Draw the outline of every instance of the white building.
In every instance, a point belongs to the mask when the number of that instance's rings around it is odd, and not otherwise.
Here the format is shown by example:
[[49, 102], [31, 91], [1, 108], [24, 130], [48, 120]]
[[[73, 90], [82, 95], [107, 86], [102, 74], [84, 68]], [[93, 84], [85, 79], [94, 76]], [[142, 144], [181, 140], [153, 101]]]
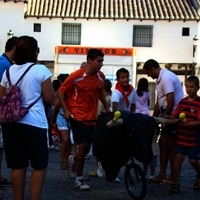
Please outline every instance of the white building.
[[[200, 11], [199, 13], [200, 0], [165, 0], [167, 1], [159, 0], [95, 0], [30, 0], [26, 1], [18, 0], [0, 0], [0, 51], [4, 52], [4, 45], [7, 38], [7, 33], [11, 30], [16, 36], [25, 35], [29, 35], [35, 37], [38, 41], [40, 48], [39, 60], [47, 65], [56, 75], [62, 72], [69, 73], [73, 70], [79, 67], [81, 62], [86, 59], [85, 50], [91, 47], [98, 47], [104, 49], [115, 50], [132, 49], [134, 56], [114, 56], [105, 54], [104, 67], [101, 69], [107, 74], [113, 76], [118, 68], [123, 66], [131, 70], [132, 80], [134, 86], [141, 76], [145, 76], [142, 71], [143, 63], [148, 59], [152, 58], [158, 61], [162, 67], [167, 67], [176, 73], [183, 83], [186, 76], [194, 73], [194, 63], [199, 63], [200, 55], [199, 39], [196, 46], [193, 45], [193, 39], [195, 36], [200, 39], [199, 28]], [[82, 48], [83, 53], [79, 54], [55, 54], [55, 48], [59, 46], [65, 48], [71, 46], [78, 51]], [[148, 79], [152, 82], [154, 80]]]

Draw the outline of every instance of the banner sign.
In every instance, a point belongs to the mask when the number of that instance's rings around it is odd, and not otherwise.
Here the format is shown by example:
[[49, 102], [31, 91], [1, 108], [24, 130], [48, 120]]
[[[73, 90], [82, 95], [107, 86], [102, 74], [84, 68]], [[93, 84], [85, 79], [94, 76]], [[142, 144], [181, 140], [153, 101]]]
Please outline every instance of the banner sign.
[[86, 55], [89, 49], [94, 48], [96, 48], [100, 50], [106, 55], [128, 56], [132, 56], [134, 53], [134, 49], [132, 48], [123, 48], [105, 47], [91, 47], [73, 46], [56, 46], [55, 51], [56, 54], [82, 54]]

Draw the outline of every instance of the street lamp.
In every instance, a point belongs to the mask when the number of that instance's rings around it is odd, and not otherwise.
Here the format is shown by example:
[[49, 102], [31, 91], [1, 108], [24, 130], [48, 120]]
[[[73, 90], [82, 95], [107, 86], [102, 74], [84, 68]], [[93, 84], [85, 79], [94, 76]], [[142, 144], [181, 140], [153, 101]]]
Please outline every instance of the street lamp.
[[8, 34], [7, 32], [8, 39], [13, 37], [14, 33], [11, 31], [13, 30], [9, 30]]
[[193, 57], [195, 57], [195, 55], [197, 47], [197, 43], [198, 39], [196, 34], [195, 37], [193, 39]]

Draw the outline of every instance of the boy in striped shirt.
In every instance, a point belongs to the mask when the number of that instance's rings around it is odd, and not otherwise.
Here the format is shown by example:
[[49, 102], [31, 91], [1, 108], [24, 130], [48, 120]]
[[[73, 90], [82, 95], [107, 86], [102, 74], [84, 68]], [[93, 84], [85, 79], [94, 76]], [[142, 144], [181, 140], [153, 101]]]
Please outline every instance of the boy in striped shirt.
[[179, 179], [181, 170], [181, 166], [183, 162], [186, 154], [188, 156], [190, 164], [195, 170], [197, 174], [196, 176], [196, 180], [193, 186], [194, 190], [200, 190], [200, 165], [198, 161], [200, 158], [200, 98], [197, 94], [199, 87], [199, 81], [198, 77], [194, 76], [189, 76], [185, 82], [185, 86], [186, 92], [188, 96], [182, 99], [179, 103], [176, 109], [174, 110], [173, 115], [177, 118], [179, 118], [180, 113], [185, 113], [186, 118], [178, 123], [177, 130], [177, 138], [175, 152], [176, 153], [174, 165], [174, 179], [173, 183], [171, 187], [171, 192], [176, 193], [180, 192], [180, 188]]

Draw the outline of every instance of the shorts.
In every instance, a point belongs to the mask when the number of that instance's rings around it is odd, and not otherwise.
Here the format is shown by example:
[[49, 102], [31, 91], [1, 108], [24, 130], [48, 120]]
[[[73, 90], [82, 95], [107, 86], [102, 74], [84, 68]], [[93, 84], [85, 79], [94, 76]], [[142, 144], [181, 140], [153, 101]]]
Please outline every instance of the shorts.
[[79, 122], [77, 121], [72, 118], [71, 118], [70, 122], [71, 128], [73, 133], [74, 143], [77, 144], [87, 143], [89, 145], [89, 149], [90, 149], [93, 139], [94, 132], [95, 130], [95, 126], [90, 126], [83, 124], [85, 123]]
[[153, 168], [157, 167], [157, 156], [153, 156], [153, 160], [152, 161], [148, 163], [144, 163], [144, 165], [147, 165]]
[[65, 118], [63, 117], [63, 113], [62, 109], [59, 109], [59, 112], [56, 119], [56, 123], [58, 128], [58, 130], [68, 130], [68, 124]]
[[161, 135], [167, 135], [171, 138], [176, 138], [176, 134], [177, 124], [168, 124], [166, 125], [165, 123], [164, 127], [165, 125], [164, 129], [162, 126], [161, 131]]
[[35, 170], [39, 170], [47, 167], [48, 165], [48, 130], [44, 128], [40, 128], [33, 126], [25, 124], [17, 123], [12, 123], [8, 124], [2, 125], [3, 135], [5, 154], [7, 165], [8, 168], [16, 169], [25, 168], [29, 166], [29, 162], [31, 163], [30, 164]]
[[190, 158], [188, 159], [199, 160], [200, 158], [200, 145], [197, 145], [193, 147], [187, 147], [180, 145], [176, 145], [175, 152], [177, 154], [186, 155]]
[[69, 138], [71, 143], [74, 144], [73, 134], [71, 128], [69, 128], [69, 124], [63, 116], [63, 114], [62, 109], [60, 109], [56, 119], [56, 123], [58, 131], [65, 130], [69, 130], [70, 133]]

